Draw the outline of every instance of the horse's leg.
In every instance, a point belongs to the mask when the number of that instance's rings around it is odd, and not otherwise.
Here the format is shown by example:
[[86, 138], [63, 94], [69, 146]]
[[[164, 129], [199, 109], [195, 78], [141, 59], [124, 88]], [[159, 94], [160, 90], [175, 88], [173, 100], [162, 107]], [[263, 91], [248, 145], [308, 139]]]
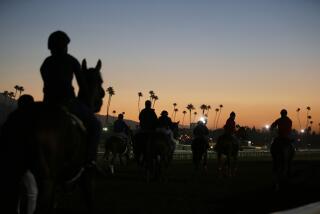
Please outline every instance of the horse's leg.
[[222, 153], [220, 152], [218, 152], [217, 156], [218, 164], [217, 162], [218, 168], [218, 175], [220, 178], [223, 174], [223, 168], [224, 170], [223, 164]]
[[231, 176], [231, 156], [229, 152], [226, 157], [226, 176], [229, 177]]
[[203, 166], [206, 173], [208, 169], [207, 168], [207, 151], [205, 151], [203, 155]]
[[104, 170], [108, 171], [109, 159], [110, 151], [108, 150], [106, 150], [104, 154], [103, 159], [105, 162], [104, 166]]
[[194, 167], [196, 171], [199, 169], [200, 160], [201, 156], [200, 156], [198, 151], [193, 151], [193, 159]]
[[281, 160], [279, 158], [279, 154], [275, 155], [274, 154], [273, 161], [273, 177], [275, 185], [275, 189], [277, 192], [280, 188], [281, 172], [280, 167], [281, 169]]
[[238, 156], [237, 155], [233, 155], [232, 158], [232, 170], [231, 174], [232, 172], [231, 176], [234, 177], [236, 175], [237, 169]]
[[113, 173], [114, 175], [115, 158], [116, 160], [117, 154], [113, 152], [112, 151], [112, 156], [109, 167], [112, 175]]

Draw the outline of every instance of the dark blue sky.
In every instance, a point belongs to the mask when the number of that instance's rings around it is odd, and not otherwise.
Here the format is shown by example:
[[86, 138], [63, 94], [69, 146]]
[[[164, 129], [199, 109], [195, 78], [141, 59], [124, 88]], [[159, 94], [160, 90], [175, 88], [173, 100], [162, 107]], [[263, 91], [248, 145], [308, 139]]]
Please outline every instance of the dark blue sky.
[[[40, 100], [42, 85], [38, 69], [45, 57], [49, 55], [46, 45], [49, 34], [57, 29], [64, 30], [71, 38], [69, 52], [79, 59], [87, 58], [90, 65], [94, 65], [98, 58], [102, 59], [104, 71], [103, 75], [107, 86], [112, 85], [117, 93], [113, 101], [114, 108], [128, 113], [129, 117], [134, 118], [136, 113], [130, 106], [135, 106], [137, 92], [157, 91], [159, 98], [159, 111], [163, 108], [169, 109], [174, 101], [180, 103], [181, 109], [191, 102], [196, 106], [205, 103], [214, 106], [224, 102], [227, 111], [234, 109], [244, 113], [243, 122], [249, 124], [258, 123], [278, 114], [278, 109], [283, 105], [293, 111], [297, 107], [307, 105], [320, 109], [318, 98], [320, 71], [320, 2], [315, 0], [225, 0], [221, 1], [197, 0], [170, 0], [83, 1], [40, 1], [30, 0], [26, 1], [0, 1], [0, 25], [1, 29], [0, 46], [0, 90], [11, 90], [14, 85], [19, 84], [26, 88], [26, 92], [34, 94]], [[251, 113], [255, 106], [259, 107], [257, 118], [262, 118], [253, 121]], [[320, 119], [320, 111], [314, 114]], [[264, 117], [265, 108], [269, 109]]]

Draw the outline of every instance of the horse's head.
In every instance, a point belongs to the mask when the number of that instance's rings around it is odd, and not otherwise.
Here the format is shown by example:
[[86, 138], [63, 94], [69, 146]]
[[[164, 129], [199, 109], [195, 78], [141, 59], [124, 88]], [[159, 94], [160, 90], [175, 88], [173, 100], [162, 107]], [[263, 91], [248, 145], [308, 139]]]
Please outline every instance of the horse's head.
[[101, 63], [100, 59], [95, 67], [96, 68], [87, 68], [87, 64], [85, 58], [82, 62], [82, 70], [85, 77], [86, 82], [87, 86], [87, 91], [85, 92], [80, 90], [79, 97], [90, 107], [91, 107], [94, 112], [99, 112], [101, 107], [103, 103], [103, 98], [105, 95], [104, 88], [103, 90], [102, 84], [103, 82], [100, 71], [101, 69]]

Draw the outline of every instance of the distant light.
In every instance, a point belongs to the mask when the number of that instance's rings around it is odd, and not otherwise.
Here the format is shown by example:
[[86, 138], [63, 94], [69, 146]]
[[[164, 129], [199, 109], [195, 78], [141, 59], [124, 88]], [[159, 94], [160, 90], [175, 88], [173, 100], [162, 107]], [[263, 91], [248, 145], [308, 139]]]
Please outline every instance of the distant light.
[[107, 127], [103, 127], [103, 131], [108, 131], [108, 128]]
[[199, 121], [200, 121], [204, 124], [206, 124], [206, 118], [204, 117], [200, 117]]
[[301, 129], [300, 132], [303, 133], [306, 131], [303, 129]]
[[248, 146], [251, 146], [251, 141], [248, 141]]
[[265, 128], [268, 129], [270, 128], [270, 125], [265, 125]]

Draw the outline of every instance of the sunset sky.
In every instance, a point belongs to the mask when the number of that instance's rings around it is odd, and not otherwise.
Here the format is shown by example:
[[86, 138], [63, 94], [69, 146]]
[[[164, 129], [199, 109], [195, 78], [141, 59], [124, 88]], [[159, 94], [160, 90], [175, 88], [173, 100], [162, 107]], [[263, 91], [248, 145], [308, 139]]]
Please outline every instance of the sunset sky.
[[[237, 115], [236, 121], [241, 125], [255, 126], [260, 128], [276, 119], [281, 109], [286, 108], [297, 129], [298, 127], [296, 108], [301, 107], [301, 121], [305, 128], [306, 107], [310, 105], [314, 131], [319, 131], [320, 113], [320, 1], [314, 0], [163, 0], [127, 0], [75, 1], [2, 0], [0, 4], [0, 93], [5, 90], [14, 91], [13, 87], [18, 84], [25, 88], [25, 93], [31, 94], [38, 100], [42, 100], [42, 82], [39, 71], [40, 65], [50, 53], [47, 48], [47, 39], [51, 32], [63, 29], [70, 37], [69, 53], [79, 60], [86, 58], [89, 66], [94, 66], [98, 59], [102, 60], [102, 72], [105, 88], [112, 86], [116, 93], [112, 98], [111, 111], [124, 112], [127, 119], [137, 120], [138, 110], [137, 106], [138, 92], [144, 93], [141, 104], [148, 98], [148, 91], [153, 90], [159, 98], [155, 106], [158, 115], [164, 108], [171, 114], [174, 102], [178, 104], [177, 119], [182, 120], [182, 112], [189, 103], [193, 104], [200, 116], [200, 104], [210, 105], [214, 109], [223, 103], [220, 125], [221, 127], [231, 111], [235, 111]], [[209, 127], [213, 125], [214, 110], [209, 111]], [[104, 105], [100, 113], [106, 115], [106, 96]]]

